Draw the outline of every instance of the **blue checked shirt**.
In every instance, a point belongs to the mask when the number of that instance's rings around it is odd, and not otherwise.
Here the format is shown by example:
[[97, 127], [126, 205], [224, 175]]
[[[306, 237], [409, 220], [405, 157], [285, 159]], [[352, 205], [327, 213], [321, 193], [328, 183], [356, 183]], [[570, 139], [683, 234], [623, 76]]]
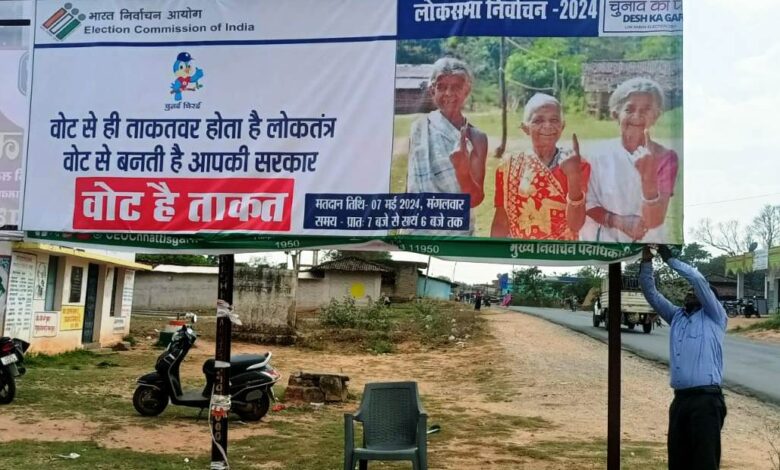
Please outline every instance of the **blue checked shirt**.
[[720, 385], [722, 381], [723, 364], [722, 347], [728, 318], [723, 307], [711, 290], [708, 282], [698, 270], [674, 258], [670, 258], [667, 264], [691, 284], [702, 308], [687, 316], [683, 307], [675, 306], [656, 290], [651, 261], [641, 263], [639, 280], [644, 296], [657, 313], [671, 326], [670, 357], [671, 387], [676, 390], [699, 386]]

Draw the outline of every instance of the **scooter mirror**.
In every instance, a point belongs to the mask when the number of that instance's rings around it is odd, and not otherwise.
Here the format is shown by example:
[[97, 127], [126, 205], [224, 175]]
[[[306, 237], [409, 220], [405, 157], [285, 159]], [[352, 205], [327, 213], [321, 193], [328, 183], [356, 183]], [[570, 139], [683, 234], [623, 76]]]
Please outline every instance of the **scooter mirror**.
[[192, 314], [192, 323], [197, 323], [198, 319], [197, 315], [196, 314]]

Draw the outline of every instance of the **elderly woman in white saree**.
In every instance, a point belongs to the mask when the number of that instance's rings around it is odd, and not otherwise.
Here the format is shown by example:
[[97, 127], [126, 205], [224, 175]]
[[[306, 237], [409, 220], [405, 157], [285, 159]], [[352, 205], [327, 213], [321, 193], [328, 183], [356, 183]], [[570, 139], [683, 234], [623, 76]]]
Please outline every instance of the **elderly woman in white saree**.
[[[442, 58], [435, 62], [429, 83], [430, 92], [437, 109], [415, 121], [411, 127], [407, 183], [407, 193], [457, 193], [469, 195], [471, 208], [478, 206], [484, 200], [484, 183], [487, 149], [487, 136], [469, 123], [463, 113], [463, 107], [470, 93], [473, 79], [470, 70], [464, 62], [453, 58]], [[448, 231], [416, 230], [408, 233], [435, 235], [473, 234], [475, 228], [472, 209], [470, 226], [464, 231]]]
[[581, 239], [589, 241], [627, 243], [631, 242], [668, 243], [665, 227], [666, 216], [674, 190], [678, 169], [678, 154], [651, 139], [650, 131], [662, 114], [664, 106], [664, 93], [660, 85], [651, 79], [638, 77], [626, 81], [618, 86], [609, 99], [613, 118], [617, 121], [621, 134], [620, 138], [611, 140], [594, 152], [590, 160], [592, 167], [591, 188], [587, 195], [587, 220], [581, 232]]

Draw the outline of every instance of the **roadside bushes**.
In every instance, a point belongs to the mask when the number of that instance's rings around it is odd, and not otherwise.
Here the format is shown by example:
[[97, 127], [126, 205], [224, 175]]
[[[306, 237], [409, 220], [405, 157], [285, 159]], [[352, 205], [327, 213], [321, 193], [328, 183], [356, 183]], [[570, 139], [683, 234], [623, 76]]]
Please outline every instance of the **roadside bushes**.
[[367, 307], [358, 307], [352, 297], [345, 297], [343, 300], [333, 299], [322, 309], [320, 316], [320, 322], [325, 326], [337, 328], [351, 328], [362, 329], [372, 331], [386, 331], [390, 328], [389, 312], [388, 308], [379, 303], [374, 303]]
[[327, 344], [340, 343], [348, 347], [358, 346], [362, 349], [377, 354], [393, 352], [401, 343], [417, 343], [422, 346], [430, 346], [437, 347], [449, 345], [462, 344], [467, 340], [472, 339], [482, 331], [482, 319], [471, 309], [457, 303], [425, 300], [387, 306], [377, 302], [366, 306], [358, 306], [352, 298], [346, 297], [342, 299], [333, 299], [321, 309], [319, 316], [320, 330], [308, 332], [310, 346], [320, 348]]

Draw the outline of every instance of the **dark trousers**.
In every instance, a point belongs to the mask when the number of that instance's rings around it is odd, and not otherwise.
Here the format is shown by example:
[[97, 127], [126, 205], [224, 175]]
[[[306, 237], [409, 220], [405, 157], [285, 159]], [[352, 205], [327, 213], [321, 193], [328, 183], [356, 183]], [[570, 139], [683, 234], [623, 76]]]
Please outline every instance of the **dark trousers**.
[[668, 452], [668, 458], [669, 470], [719, 470], [721, 454], [721, 431], [727, 412], [723, 395], [719, 387], [697, 387], [697, 388], [675, 391], [675, 397], [669, 409]]

